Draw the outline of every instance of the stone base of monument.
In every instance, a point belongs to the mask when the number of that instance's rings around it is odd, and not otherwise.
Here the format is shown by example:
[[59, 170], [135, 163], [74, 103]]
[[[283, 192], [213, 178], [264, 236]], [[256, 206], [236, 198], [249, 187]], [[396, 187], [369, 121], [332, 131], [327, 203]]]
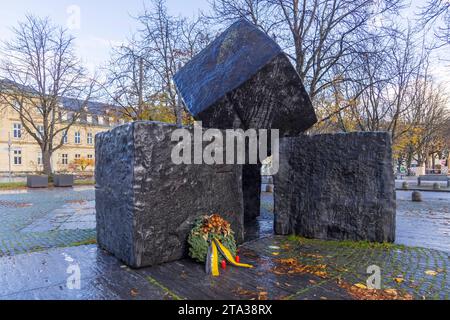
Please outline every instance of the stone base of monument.
[[364, 240], [376, 242], [393, 242], [395, 238], [396, 205], [395, 194], [395, 183], [392, 164], [391, 139], [388, 133], [353, 133], [343, 134], [308, 136], [281, 139], [280, 148], [280, 169], [275, 178], [275, 229], [277, 234], [286, 235], [294, 234], [308, 238], [331, 240]]
[[96, 136], [96, 211], [98, 244], [131, 267], [137, 268], [155, 265], [180, 259], [187, 255], [187, 238], [196, 219], [202, 216], [217, 213], [230, 222], [237, 242], [243, 242], [243, 222], [242, 166], [226, 165], [174, 165], [171, 156], [172, 152], [177, 143], [171, 141], [172, 134], [178, 127], [172, 125], [150, 122], [137, 122], [116, 128]]

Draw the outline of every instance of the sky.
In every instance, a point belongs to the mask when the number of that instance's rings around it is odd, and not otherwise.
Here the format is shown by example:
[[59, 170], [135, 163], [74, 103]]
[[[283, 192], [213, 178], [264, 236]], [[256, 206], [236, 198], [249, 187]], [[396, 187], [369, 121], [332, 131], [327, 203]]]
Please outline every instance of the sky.
[[[91, 71], [108, 60], [111, 46], [125, 42], [137, 28], [137, 22], [132, 18], [142, 11], [145, 1], [141, 0], [16, 0], [12, 1], [2, 1], [2, 8], [0, 12], [0, 40], [11, 38], [11, 28], [24, 19], [26, 14], [31, 14], [50, 17], [56, 24], [69, 27], [70, 33], [75, 36], [78, 53]], [[168, 0], [167, 5], [171, 14], [176, 15], [192, 16], [208, 7], [208, 0]]]
[[[112, 46], [124, 43], [139, 26], [133, 18], [142, 11], [144, 4], [150, 2], [147, 0], [16, 0], [12, 1], [2, 1], [2, 9], [0, 13], [0, 40], [6, 40], [11, 37], [11, 28], [24, 19], [25, 15], [30, 13], [40, 16], [48, 16], [57, 24], [69, 27], [70, 33], [76, 37], [76, 44], [79, 55], [91, 72], [106, 63], [109, 57]], [[168, 9], [172, 15], [193, 16], [201, 10], [207, 11], [209, 6], [208, 0], [167, 0]], [[436, 53], [433, 60], [432, 71], [437, 79], [450, 89], [450, 47]], [[412, 0], [412, 7], [420, 6], [426, 0]], [[405, 11], [404, 16], [415, 19], [411, 9]]]

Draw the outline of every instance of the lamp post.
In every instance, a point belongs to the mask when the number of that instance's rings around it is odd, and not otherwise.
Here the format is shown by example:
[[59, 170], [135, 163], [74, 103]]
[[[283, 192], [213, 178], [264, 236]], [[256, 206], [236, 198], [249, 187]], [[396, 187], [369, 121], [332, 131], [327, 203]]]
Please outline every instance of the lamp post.
[[11, 134], [9, 131], [8, 136], [8, 151], [9, 167], [9, 182], [12, 182], [12, 178], [11, 163], [11, 149], [12, 145]]

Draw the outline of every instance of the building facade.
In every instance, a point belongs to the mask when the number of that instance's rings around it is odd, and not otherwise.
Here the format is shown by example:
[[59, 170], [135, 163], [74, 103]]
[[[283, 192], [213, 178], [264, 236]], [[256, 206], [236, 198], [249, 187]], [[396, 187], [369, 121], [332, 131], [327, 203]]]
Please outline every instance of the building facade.
[[[88, 106], [77, 121], [65, 132], [56, 137], [57, 142], [64, 139], [62, 147], [53, 153], [51, 161], [53, 171], [61, 173], [78, 172], [83, 171], [76, 164], [76, 159], [89, 159], [91, 163], [95, 162], [95, 135], [123, 123], [123, 121], [118, 121], [111, 117], [107, 116], [108, 106], [100, 103], [92, 102]], [[11, 107], [7, 105], [0, 105], [0, 175], [4, 176], [9, 175], [10, 171], [14, 175], [21, 175], [32, 173], [42, 172], [43, 168], [42, 159], [42, 154], [38, 143], [23, 127], [18, 113]], [[94, 167], [92, 164], [83, 170], [86, 172], [94, 172]], [[39, 122], [39, 115], [36, 115], [36, 125], [39, 129], [43, 127]], [[67, 126], [63, 124], [68, 118], [60, 118], [61, 128]], [[62, 101], [70, 103], [70, 99]]]

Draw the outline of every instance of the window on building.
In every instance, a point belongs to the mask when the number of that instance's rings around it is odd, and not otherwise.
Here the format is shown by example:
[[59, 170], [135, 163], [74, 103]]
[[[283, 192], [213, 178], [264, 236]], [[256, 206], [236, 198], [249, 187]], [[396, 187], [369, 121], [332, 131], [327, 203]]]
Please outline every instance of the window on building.
[[44, 127], [43, 125], [39, 125], [38, 128], [38, 134], [42, 139], [44, 136]]
[[88, 159], [92, 160], [93, 159], [93, 155], [92, 154], [88, 154], [87, 156], [87, 160]]
[[42, 165], [43, 163], [42, 152], [39, 152], [38, 155], [37, 159], [37, 163], [38, 165]]
[[14, 159], [14, 165], [21, 165], [22, 163], [22, 151], [21, 149], [17, 149], [13, 151]]
[[68, 134], [67, 129], [65, 132], [64, 130], [63, 137], [63, 144], [67, 144], [68, 142]]
[[17, 139], [21, 138], [22, 136], [22, 124], [18, 123], [14, 123], [13, 126], [13, 137]]
[[93, 135], [92, 133], [88, 133], [87, 136], [87, 143], [90, 145], [94, 144], [93, 143]]
[[75, 154], [75, 159], [78, 159], [76, 160], [81, 159], [81, 155], [79, 154]]
[[81, 144], [81, 133], [79, 132], [75, 132], [75, 144]]
[[61, 163], [64, 165], [68, 165], [68, 154], [62, 154], [61, 157]]

